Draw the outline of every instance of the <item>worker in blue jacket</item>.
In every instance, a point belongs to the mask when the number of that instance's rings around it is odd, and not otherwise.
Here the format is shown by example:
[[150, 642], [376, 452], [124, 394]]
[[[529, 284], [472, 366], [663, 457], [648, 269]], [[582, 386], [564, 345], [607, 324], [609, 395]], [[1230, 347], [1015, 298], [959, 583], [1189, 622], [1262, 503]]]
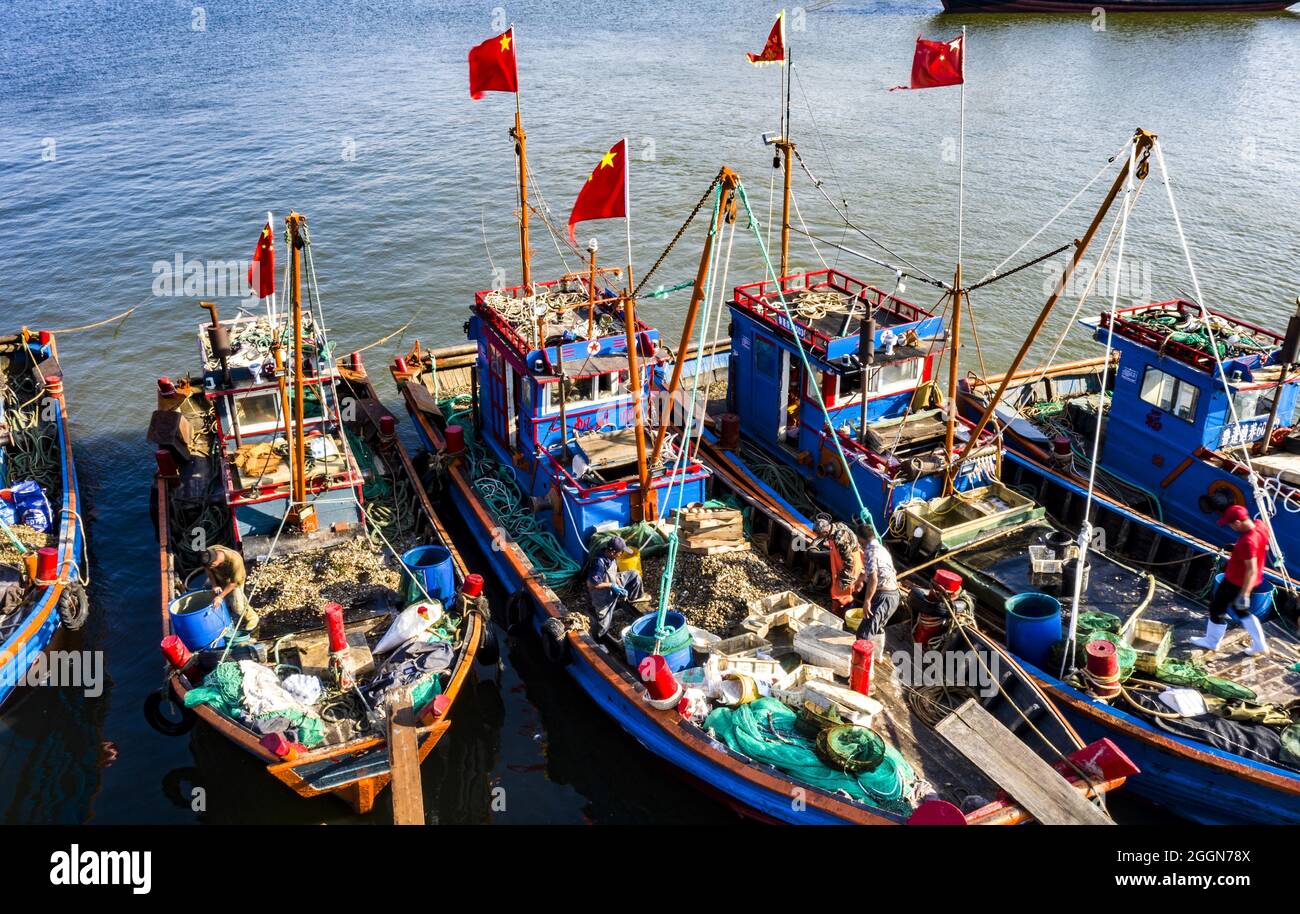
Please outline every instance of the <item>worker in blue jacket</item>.
[[598, 624], [597, 637], [602, 637], [608, 634], [613, 621], [615, 610], [620, 600], [632, 603], [641, 601], [645, 596], [641, 573], [634, 569], [619, 571], [617, 564], [618, 556], [634, 553], [623, 538], [615, 536], [605, 542], [593, 553], [588, 566], [586, 586]]

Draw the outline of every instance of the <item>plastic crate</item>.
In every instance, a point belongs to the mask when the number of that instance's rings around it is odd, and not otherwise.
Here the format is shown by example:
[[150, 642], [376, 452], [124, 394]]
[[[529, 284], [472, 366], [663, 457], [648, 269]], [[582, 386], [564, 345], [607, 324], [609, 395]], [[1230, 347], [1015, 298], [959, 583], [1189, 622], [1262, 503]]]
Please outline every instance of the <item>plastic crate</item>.
[[753, 632], [748, 631], [743, 634], [724, 639], [720, 639], [712, 644], [711, 653], [721, 657], [744, 654], [759, 651], [769, 652], [772, 647], [771, 642]]
[[1136, 653], [1135, 668], [1140, 672], [1154, 676], [1160, 665], [1167, 657], [1171, 648], [1173, 627], [1161, 622], [1139, 619], [1133, 624], [1122, 630], [1122, 638]]
[[719, 657], [720, 672], [731, 672], [744, 673], [754, 677], [770, 681], [785, 674], [780, 661], [776, 659], [758, 657], [757, 651], [750, 653]]
[[837, 626], [821, 625], [812, 625], [797, 633], [794, 639], [794, 649], [806, 663], [831, 668], [835, 675], [847, 679], [850, 675], [852, 660], [852, 646], [857, 637], [852, 633], [846, 632], [837, 617]]
[[773, 682], [770, 695], [790, 707], [797, 709], [802, 706], [807, 683], [818, 680], [828, 682], [833, 681], [834, 673], [832, 669], [806, 664], [802, 664]]

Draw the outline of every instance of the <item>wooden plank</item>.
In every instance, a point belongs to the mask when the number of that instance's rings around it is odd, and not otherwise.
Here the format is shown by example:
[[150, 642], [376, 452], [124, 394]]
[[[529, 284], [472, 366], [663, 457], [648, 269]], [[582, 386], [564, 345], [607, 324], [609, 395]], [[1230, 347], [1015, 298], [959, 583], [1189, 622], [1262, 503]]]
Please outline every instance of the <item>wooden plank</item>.
[[1087, 800], [1045, 761], [1032, 751], [972, 698], [966, 701], [936, 726], [936, 731], [1025, 808], [1042, 824], [1114, 824], [1103, 812]]
[[409, 689], [399, 689], [388, 696], [388, 737], [387, 744], [391, 774], [393, 819], [395, 825], [425, 825], [420, 768], [419, 741], [418, 736], [419, 724], [415, 717]]

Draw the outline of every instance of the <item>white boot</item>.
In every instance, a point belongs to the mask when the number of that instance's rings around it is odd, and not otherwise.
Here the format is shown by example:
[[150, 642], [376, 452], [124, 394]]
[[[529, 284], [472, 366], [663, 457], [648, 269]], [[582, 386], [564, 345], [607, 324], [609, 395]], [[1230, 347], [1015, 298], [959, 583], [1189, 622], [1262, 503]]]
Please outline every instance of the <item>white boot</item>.
[[1270, 652], [1260, 619], [1256, 616], [1247, 614], [1242, 617], [1241, 621], [1243, 626], [1249, 634], [1251, 639], [1251, 646], [1244, 651], [1249, 655], [1266, 655]]
[[1192, 644], [1208, 651], [1213, 651], [1217, 650], [1223, 638], [1227, 628], [1227, 624], [1221, 624], [1208, 620], [1205, 637], [1190, 639]]

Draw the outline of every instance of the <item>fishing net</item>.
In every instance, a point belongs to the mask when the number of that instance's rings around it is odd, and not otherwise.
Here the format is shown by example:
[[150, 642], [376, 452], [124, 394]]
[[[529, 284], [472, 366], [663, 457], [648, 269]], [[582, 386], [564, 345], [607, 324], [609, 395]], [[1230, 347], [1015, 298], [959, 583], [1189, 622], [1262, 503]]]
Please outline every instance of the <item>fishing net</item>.
[[886, 746], [882, 737], [870, 728], [851, 725], [845, 725], [823, 730], [816, 736], [816, 745], [819, 756], [831, 766], [849, 773], [858, 773], [874, 771], [884, 761]]
[[185, 695], [184, 704], [188, 709], [206, 703], [225, 716], [235, 718], [240, 715], [240, 704], [243, 693], [243, 675], [238, 663], [229, 662], [220, 664], [205, 677], [201, 686], [192, 689]]
[[1191, 661], [1176, 659], [1166, 659], [1158, 668], [1156, 674], [1157, 679], [1170, 685], [1195, 688], [1224, 699], [1254, 700], [1257, 696], [1254, 691], [1236, 682], [1220, 677], [1210, 676], [1204, 667]]
[[917, 784], [917, 777], [913, 769], [894, 748], [884, 746], [881, 760], [873, 770], [851, 774], [831, 768], [818, 755], [815, 737], [807, 737], [796, 728], [796, 713], [774, 698], [761, 698], [738, 708], [717, 708], [706, 718], [704, 726], [721, 742], [757, 762], [771, 765], [802, 782], [899, 815], [907, 815], [912, 809], [911, 799]]
[[1119, 633], [1122, 622], [1119, 616], [1109, 613], [1098, 611], [1087, 611], [1079, 615], [1077, 622], [1077, 630], [1085, 643], [1091, 639], [1091, 635], [1098, 632]]

